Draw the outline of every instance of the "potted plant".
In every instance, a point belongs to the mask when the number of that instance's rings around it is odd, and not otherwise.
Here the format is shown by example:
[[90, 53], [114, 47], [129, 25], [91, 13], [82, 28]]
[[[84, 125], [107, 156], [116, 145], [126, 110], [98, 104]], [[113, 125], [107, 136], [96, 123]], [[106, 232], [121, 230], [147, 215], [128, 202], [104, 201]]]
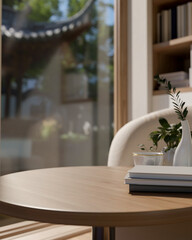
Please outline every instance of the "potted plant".
[[[164, 141], [165, 145], [165, 146], [162, 151], [163, 151], [164, 155], [164, 164], [167, 165], [172, 165], [173, 163], [173, 158], [175, 150], [179, 143], [181, 139], [182, 133], [181, 123], [174, 124], [170, 124], [165, 118], [159, 118], [159, 122], [160, 126], [149, 134], [150, 139], [152, 142], [153, 143], [151, 147], [150, 146], [150, 150], [154, 151], [155, 150], [156, 151], [158, 147], [158, 145], [160, 141]], [[143, 144], [139, 145], [139, 146], [141, 150], [146, 150], [146, 148]]]
[[173, 165], [178, 166], [192, 166], [192, 152], [191, 137], [191, 133], [189, 125], [187, 118], [188, 110], [186, 106], [185, 108], [185, 102], [181, 99], [180, 95], [180, 91], [177, 91], [175, 87], [172, 87], [171, 83], [165, 78], [160, 78], [159, 75], [154, 78], [161, 84], [164, 84], [166, 88], [167, 89], [172, 101], [174, 110], [177, 115], [178, 119], [181, 121], [182, 131], [182, 136], [180, 141], [177, 147], [175, 152], [173, 161]]
[[[177, 116], [181, 123], [173, 124], [169, 124], [165, 118], [159, 118], [160, 125], [157, 130], [153, 131], [149, 134], [150, 139], [152, 140], [153, 144], [150, 148], [151, 152], [157, 150], [158, 145], [159, 141], [163, 140], [167, 146], [162, 150], [164, 153], [164, 161], [166, 165], [177, 165], [192, 166], [192, 150], [191, 139], [192, 133], [190, 130], [189, 125], [187, 119], [188, 110], [185, 106], [185, 102], [181, 99], [180, 95], [180, 91], [178, 91], [172, 87], [171, 83], [164, 78], [160, 78], [159, 75], [154, 78], [159, 84], [163, 84], [168, 91], [172, 101], [174, 110]], [[139, 146], [141, 150], [146, 150], [145, 146], [141, 143]], [[176, 150], [176, 155], [175, 153]]]
[[166, 143], [165, 152], [166, 152], [177, 147], [180, 141], [182, 134], [181, 123], [175, 124], [169, 124], [167, 120], [164, 118], [159, 118], [160, 127], [157, 128], [159, 129], [150, 133], [150, 138], [153, 142], [153, 145], [157, 147], [160, 140], [162, 140]]

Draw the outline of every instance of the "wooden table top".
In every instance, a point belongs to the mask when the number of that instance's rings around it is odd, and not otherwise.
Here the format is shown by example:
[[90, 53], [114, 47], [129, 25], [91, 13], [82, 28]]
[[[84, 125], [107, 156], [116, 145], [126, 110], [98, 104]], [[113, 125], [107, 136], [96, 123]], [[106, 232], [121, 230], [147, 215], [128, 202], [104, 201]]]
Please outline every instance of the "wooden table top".
[[138, 194], [129, 194], [129, 186], [124, 184], [124, 177], [128, 169], [125, 167], [64, 167], [60, 168], [52, 168], [35, 170], [15, 173], [0, 177], [0, 213], [25, 219], [34, 220], [45, 222], [77, 225], [100, 226], [141, 226], [173, 223], [185, 221], [192, 221], [192, 193], [185, 194], [181, 193], [176, 194], [172, 193], [163, 194], [163, 193], [152, 194], [148, 193]]

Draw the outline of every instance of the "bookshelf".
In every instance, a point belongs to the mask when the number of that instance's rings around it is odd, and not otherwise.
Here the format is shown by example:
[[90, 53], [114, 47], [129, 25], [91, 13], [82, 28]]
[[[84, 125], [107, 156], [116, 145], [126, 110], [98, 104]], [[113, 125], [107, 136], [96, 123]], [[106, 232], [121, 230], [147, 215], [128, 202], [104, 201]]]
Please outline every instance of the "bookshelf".
[[[157, 34], [158, 29], [157, 26], [157, 13], [166, 10], [170, 9], [179, 5], [182, 5], [191, 1], [179, 0], [153, 0], [153, 4], [152, 8], [153, 8], [152, 14], [153, 22], [153, 50], [152, 48], [153, 54], [153, 76], [157, 74], [167, 73], [181, 71], [189, 72], [190, 64], [190, 46], [192, 43], [192, 35], [183, 36], [183, 37], [176, 38], [166, 41], [162, 41], [158, 43]], [[154, 90], [152, 95], [159, 95], [166, 94], [166, 91], [160, 90]], [[180, 89], [183, 92], [192, 92], [192, 87], [184, 87]]]
[[[177, 88], [179, 92], [180, 91], [183, 93], [188, 92], [192, 92], [192, 87], [184, 87], [182, 88]], [[160, 95], [167, 94], [167, 91], [165, 90], [154, 90], [153, 93], [154, 97], [156, 95]]]

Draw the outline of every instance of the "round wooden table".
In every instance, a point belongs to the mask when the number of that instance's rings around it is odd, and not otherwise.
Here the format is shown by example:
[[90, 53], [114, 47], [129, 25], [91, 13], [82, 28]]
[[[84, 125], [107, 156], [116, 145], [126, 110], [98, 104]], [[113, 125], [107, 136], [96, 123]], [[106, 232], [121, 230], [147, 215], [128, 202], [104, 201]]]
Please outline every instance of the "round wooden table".
[[60, 224], [81, 225], [93, 226], [93, 239], [102, 239], [100, 235], [104, 227], [110, 234], [102, 234], [104, 239], [114, 239], [114, 228], [117, 226], [125, 227], [132, 226], [142, 226], [174, 223], [192, 220], [192, 193], [185, 194], [181, 193], [175, 194], [171, 193], [167, 194], [160, 193], [152, 194], [148, 193], [142, 194], [129, 194], [129, 186], [124, 184], [124, 177], [128, 169], [125, 167], [100, 167], [67, 167], [43, 169], [21, 172], [5, 175], [0, 178], [0, 213], [24, 219]]

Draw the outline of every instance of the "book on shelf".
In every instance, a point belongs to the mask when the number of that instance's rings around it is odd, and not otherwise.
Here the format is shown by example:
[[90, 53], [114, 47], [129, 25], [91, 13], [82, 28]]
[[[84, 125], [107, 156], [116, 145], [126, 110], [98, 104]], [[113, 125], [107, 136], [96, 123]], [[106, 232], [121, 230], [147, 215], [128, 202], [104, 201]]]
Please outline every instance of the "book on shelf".
[[169, 9], [164, 9], [157, 13], [157, 43], [161, 42], [168, 41], [168, 40], [182, 37], [190, 35], [192, 35], [192, 2], [188, 2], [183, 4], [177, 5]]
[[169, 10], [163, 10], [162, 13], [162, 41], [164, 42], [170, 40], [170, 30], [171, 32], [170, 26], [170, 22], [169, 24], [170, 19], [169, 14]]
[[162, 42], [162, 30], [161, 32], [162, 26], [162, 14], [161, 13], [157, 13], [157, 41], [158, 43]]
[[181, 5], [178, 5], [177, 8], [177, 38], [183, 37], [182, 36], [182, 21], [181, 16], [182, 14]]
[[169, 9], [168, 12], [168, 40], [171, 40], [172, 34], [172, 20], [171, 13], [171, 9]]
[[[189, 82], [189, 74], [187, 72], [181, 71], [177, 71], [179, 72], [165, 73], [158, 75], [162, 78], [166, 78], [169, 82], [170, 80], [170, 82], [173, 87], [180, 88], [185, 87], [189, 87], [190, 83]], [[165, 85], [164, 87], [163, 85], [159, 87], [160, 90], [164, 90], [165, 89]]]
[[188, 34], [188, 23], [187, 8], [187, 4], [183, 4], [182, 6], [181, 4], [181, 32], [182, 36], [181, 37], [187, 36]]
[[172, 7], [174, 8], [171, 8], [171, 39], [173, 39], [177, 38], [177, 11], [176, 7]]
[[179, 88], [185, 87], [189, 87], [189, 79], [185, 79], [187, 80], [176, 81], [178, 80], [174, 81], [175, 80], [171, 81], [170, 80], [172, 87]]
[[167, 41], [171, 39], [172, 35], [172, 20], [171, 9], [167, 10], [164, 10], [158, 13], [157, 14], [157, 41], [158, 43]]
[[[190, 86], [189, 79], [185, 79], [187, 80], [180, 80], [182, 81], [175, 80], [177, 81], [172, 80], [174, 81], [171, 80], [170, 82], [172, 86], [172, 87], [179, 88], [189, 87]], [[160, 85], [159, 90], [164, 90], [167, 88], [165, 86], [161, 86]]]
[[192, 2], [188, 2], [187, 5], [187, 9], [188, 23], [188, 35], [192, 35]]
[[178, 72], [164, 73], [163, 73], [159, 75], [162, 79], [163, 77], [165, 78], [169, 81], [179, 81], [188, 79], [188, 77], [189, 77], [187, 72], [183, 71], [176, 71]]

